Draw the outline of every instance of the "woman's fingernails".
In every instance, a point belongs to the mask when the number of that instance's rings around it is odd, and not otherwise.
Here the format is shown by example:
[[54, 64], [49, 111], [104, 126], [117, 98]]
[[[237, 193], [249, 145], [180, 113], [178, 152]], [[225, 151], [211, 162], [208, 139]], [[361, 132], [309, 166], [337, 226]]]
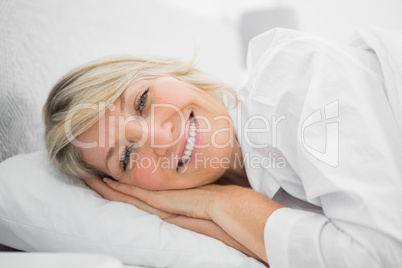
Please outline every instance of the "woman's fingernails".
[[104, 179], [103, 177], [103, 181], [106, 183], [110, 181], [110, 179], [105, 177]]

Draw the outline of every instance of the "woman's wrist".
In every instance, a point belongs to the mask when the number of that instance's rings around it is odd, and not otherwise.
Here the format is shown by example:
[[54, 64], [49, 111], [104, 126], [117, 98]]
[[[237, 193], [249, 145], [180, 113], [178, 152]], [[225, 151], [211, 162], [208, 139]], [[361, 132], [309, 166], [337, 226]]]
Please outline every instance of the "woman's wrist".
[[252, 190], [238, 186], [223, 186], [215, 185], [211, 190], [210, 196], [207, 208], [208, 214], [210, 218], [236, 240], [253, 252], [262, 260], [267, 261], [265, 250], [264, 235], [264, 230], [265, 224], [270, 215], [277, 209], [284, 206]]
[[239, 191], [247, 189], [239, 186], [231, 185], [221, 186], [223, 185], [210, 185], [210, 190], [209, 188], [208, 195], [206, 209], [208, 215], [211, 220], [215, 221], [219, 221], [219, 218], [223, 216], [227, 210], [228, 212], [227, 206], [231, 206], [233, 203], [233, 198], [235, 198]]

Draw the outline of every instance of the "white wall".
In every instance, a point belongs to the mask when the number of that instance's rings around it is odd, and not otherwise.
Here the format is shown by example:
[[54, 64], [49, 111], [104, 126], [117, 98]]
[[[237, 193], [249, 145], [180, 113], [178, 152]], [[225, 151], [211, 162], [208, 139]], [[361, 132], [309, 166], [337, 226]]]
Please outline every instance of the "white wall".
[[373, 26], [388, 28], [402, 28], [402, 0], [288, 0], [246, 0], [164, 0], [164, 2], [170, 3], [185, 10], [190, 10], [198, 13], [204, 16], [225, 21], [230, 24], [237, 25], [240, 13], [246, 10], [256, 8], [274, 8], [280, 5], [293, 8], [296, 12], [300, 30], [310, 32], [335, 41], [346, 42], [356, 29]]
[[346, 42], [355, 31], [356, 29], [375, 26], [386, 28], [397, 28], [402, 29], [402, 1], [398, 0], [339, 0], [335, 1], [325, 0], [305, 0], [301, 1], [293, 0], [287, 0], [286, 3], [296, 9], [299, 15], [300, 27], [303, 30], [314, 33], [335, 41]]

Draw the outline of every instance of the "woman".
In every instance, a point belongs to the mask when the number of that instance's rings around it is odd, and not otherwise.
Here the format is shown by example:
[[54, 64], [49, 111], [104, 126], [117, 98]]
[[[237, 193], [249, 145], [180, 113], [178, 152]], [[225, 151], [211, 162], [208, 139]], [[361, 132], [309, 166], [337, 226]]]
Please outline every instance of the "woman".
[[402, 263], [401, 200], [401, 169], [396, 160], [402, 159], [401, 122], [395, 103], [388, 97], [396, 90], [390, 89], [378, 46], [364, 51], [364, 38], [356, 39], [361, 48], [336, 46], [298, 32], [278, 29], [257, 37], [250, 45], [248, 60], [251, 80], [238, 93], [239, 103], [236, 108], [227, 109], [224, 103], [230, 101], [230, 88], [188, 65], [177, 61], [132, 58], [105, 60], [87, 65], [69, 74], [54, 87], [44, 108], [47, 147], [51, 158], [59, 168], [71, 175], [84, 179], [89, 186], [105, 198], [132, 204], [177, 225], [218, 238], [228, 244], [275, 267], [337, 267], [376, 266], [389, 267]]

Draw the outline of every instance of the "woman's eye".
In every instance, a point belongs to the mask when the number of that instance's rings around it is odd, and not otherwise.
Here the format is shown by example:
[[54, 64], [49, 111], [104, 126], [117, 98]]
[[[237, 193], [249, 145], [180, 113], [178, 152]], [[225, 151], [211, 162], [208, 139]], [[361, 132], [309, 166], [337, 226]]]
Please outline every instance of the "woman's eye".
[[140, 115], [142, 115], [142, 111], [145, 106], [147, 98], [147, 96], [149, 89], [146, 90], [142, 93], [137, 101], [136, 100], [135, 110], [139, 112]]
[[126, 146], [121, 157], [120, 162], [121, 169], [124, 173], [126, 171], [128, 162], [129, 162], [131, 153], [133, 146], [134, 145], [129, 145], [131, 146]]

